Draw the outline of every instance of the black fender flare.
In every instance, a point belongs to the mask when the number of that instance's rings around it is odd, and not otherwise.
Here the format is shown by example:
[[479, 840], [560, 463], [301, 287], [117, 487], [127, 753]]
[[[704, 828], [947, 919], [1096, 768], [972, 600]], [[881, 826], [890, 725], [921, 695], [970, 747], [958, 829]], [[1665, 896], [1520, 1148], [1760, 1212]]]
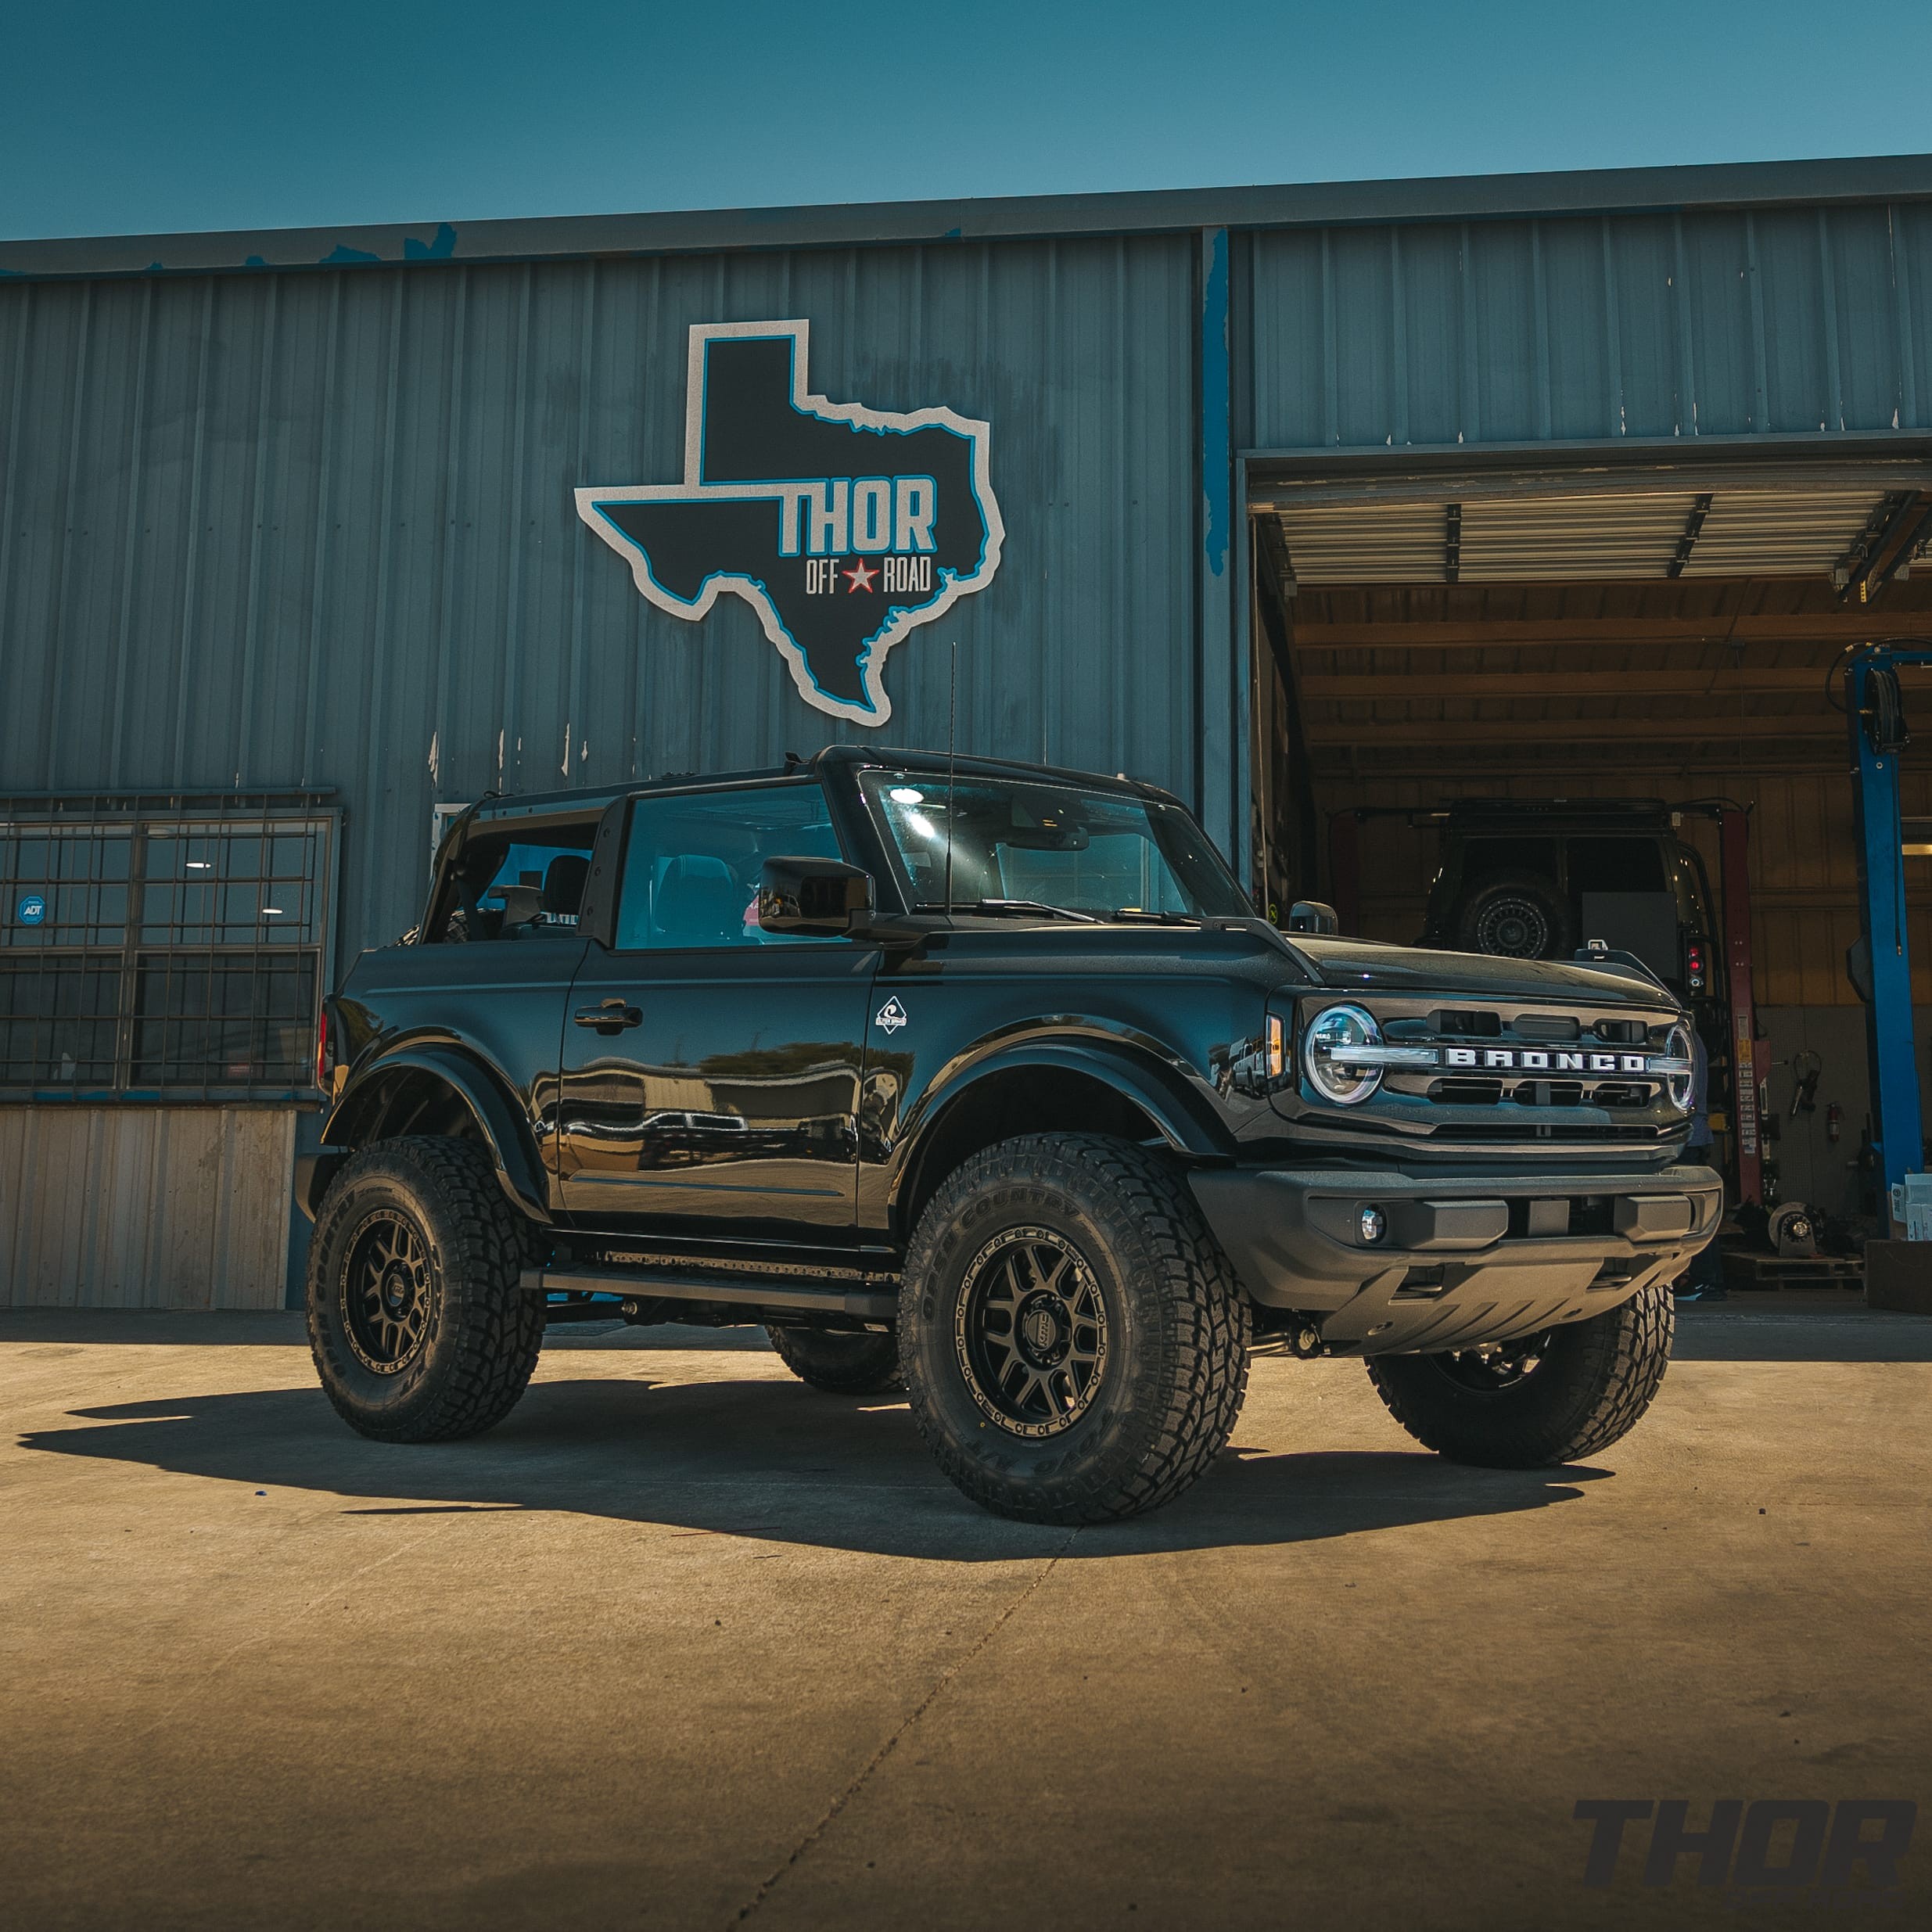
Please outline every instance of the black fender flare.
[[383, 1081], [400, 1072], [426, 1074], [451, 1091], [469, 1111], [490, 1155], [501, 1187], [513, 1206], [532, 1220], [547, 1224], [552, 1221], [542, 1164], [527, 1126], [500, 1079], [484, 1062], [456, 1047], [425, 1043], [396, 1049], [358, 1068], [322, 1123], [321, 1151], [298, 1162], [297, 1203], [311, 1220], [335, 1172], [360, 1144], [358, 1115]]
[[1085, 1076], [1122, 1094], [1148, 1118], [1172, 1151], [1191, 1160], [1224, 1162], [1234, 1151], [1207, 1102], [1189, 1090], [1183, 1072], [1165, 1065], [1157, 1055], [1129, 1042], [1058, 1036], [1038, 1036], [990, 1047], [922, 1093], [899, 1137], [889, 1196], [896, 1208], [923, 1152], [957, 1107], [987, 1079], [1026, 1068], [1069, 1072]]

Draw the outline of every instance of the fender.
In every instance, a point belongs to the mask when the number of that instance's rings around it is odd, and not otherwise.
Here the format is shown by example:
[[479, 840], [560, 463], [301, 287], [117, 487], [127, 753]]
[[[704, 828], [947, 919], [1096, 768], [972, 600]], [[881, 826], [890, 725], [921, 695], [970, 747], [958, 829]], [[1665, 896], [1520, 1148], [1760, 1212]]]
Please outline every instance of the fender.
[[1234, 1146], [1205, 1101], [1190, 1090], [1183, 1072], [1130, 1042], [1059, 1035], [1039, 1036], [994, 1047], [952, 1071], [921, 1095], [901, 1128], [893, 1159], [889, 1198], [896, 1205], [925, 1147], [958, 1104], [988, 1079], [1029, 1067], [1083, 1074], [1119, 1093], [1144, 1111], [1173, 1151], [1197, 1159], [1226, 1161]]
[[387, 1054], [358, 1071], [322, 1124], [321, 1153], [298, 1162], [296, 1198], [311, 1219], [329, 1181], [354, 1148], [354, 1139], [338, 1142], [338, 1134], [354, 1135], [358, 1114], [383, 1079], [401, 1071], [426, 1073], [452, 1092], [469, 1112], [490, 1155], [500, 1185], [513, 1205], [530, 1219], [548, 1225], [551, 1220], [542, 1165], [526, 1123], [497, 1078], [483, 1062], [458, 1048], [431, 1044], [403, 1048]]

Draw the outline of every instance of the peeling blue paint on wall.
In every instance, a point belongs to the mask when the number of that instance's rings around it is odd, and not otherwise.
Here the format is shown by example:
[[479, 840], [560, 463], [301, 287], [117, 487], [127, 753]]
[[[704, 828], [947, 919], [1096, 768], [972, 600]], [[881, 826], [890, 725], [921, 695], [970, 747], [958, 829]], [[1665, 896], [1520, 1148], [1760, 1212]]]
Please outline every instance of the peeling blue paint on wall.
[[1230, 415], [1230, 355], [1228, 232], [1224, 228], [1213, 230], [1208, 238], [1208, 266], [1203, 283], [1201, 347], [1201, 418], [1204, 548], [1208, 566], [1216, 577], [1222, 576], [1226, 566], [1230, 528], [1231, 456]]
[[433, 240], [426, 244], [413, 237], [405, 237], [403, 244], [404, 260], [442, 260], [453, 258], [457, 233], [451, 224], [439, 224]]
[[321, 259], [320, 266], [340, 266], [379, 264], [381, 258], [376, 254], [350, 248], [346, 245], [339, 243], [331, 253]]

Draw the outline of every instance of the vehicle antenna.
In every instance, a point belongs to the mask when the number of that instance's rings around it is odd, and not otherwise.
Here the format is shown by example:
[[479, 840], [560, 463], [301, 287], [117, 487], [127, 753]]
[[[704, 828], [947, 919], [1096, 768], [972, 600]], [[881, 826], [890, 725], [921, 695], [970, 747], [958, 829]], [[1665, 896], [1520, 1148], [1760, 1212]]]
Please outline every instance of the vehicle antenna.
[[943, 900], [949, 918], [952, 906], [953, 874], [953, 855], [955, 831], [955, 821], [953, 795], [957, 735], [957, 644], [955, 640], [951, 645], [950, 674], [949, 698], [949, 736], [946, 864]]

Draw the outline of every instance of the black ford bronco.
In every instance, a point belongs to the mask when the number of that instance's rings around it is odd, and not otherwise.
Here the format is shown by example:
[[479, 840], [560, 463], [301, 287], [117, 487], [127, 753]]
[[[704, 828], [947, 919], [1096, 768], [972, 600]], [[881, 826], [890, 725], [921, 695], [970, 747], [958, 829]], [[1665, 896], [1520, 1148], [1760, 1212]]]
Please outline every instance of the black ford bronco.
[[454, 1438], [496, 1424], [525, 1389], [549, 1322], [593, 1318], [765, 1326], [785, 1363], [815, 1387], [853, 1393], [905, 1387], [917, 1425], [952, 1481], [997, 1511], [1055, 1523], [1124, 1517], [1170, 1499], [1230, 1441], [1258, 1338], [1300, 1355], [1359, 1355], [1392, 1415], [1425, 1445], [1467, 1462], [1517, 1467], [1575, 1460], [1621, 1437], [1653, 1399], [1672, 1338], [1668, 1282], [1717, 1226], [1718, 1177], [1681, 1158], [1693, 1068], [1682, 1006], [1635, 961], [1560, 964], [1410, 950], [1269, 925], [1180, 803], [1151, 785], [1003, 761], [837, 748], [781, 770], [486, 802], [445, 836], [422, 925], [399, 944], [364, 953], [326, 1007], [318, 1068], [330, 1108], [297, 1192], [315, 1223], [307, 1282], [309, 1334], [325, 1392], [353, 1427], [386, 1441]]

